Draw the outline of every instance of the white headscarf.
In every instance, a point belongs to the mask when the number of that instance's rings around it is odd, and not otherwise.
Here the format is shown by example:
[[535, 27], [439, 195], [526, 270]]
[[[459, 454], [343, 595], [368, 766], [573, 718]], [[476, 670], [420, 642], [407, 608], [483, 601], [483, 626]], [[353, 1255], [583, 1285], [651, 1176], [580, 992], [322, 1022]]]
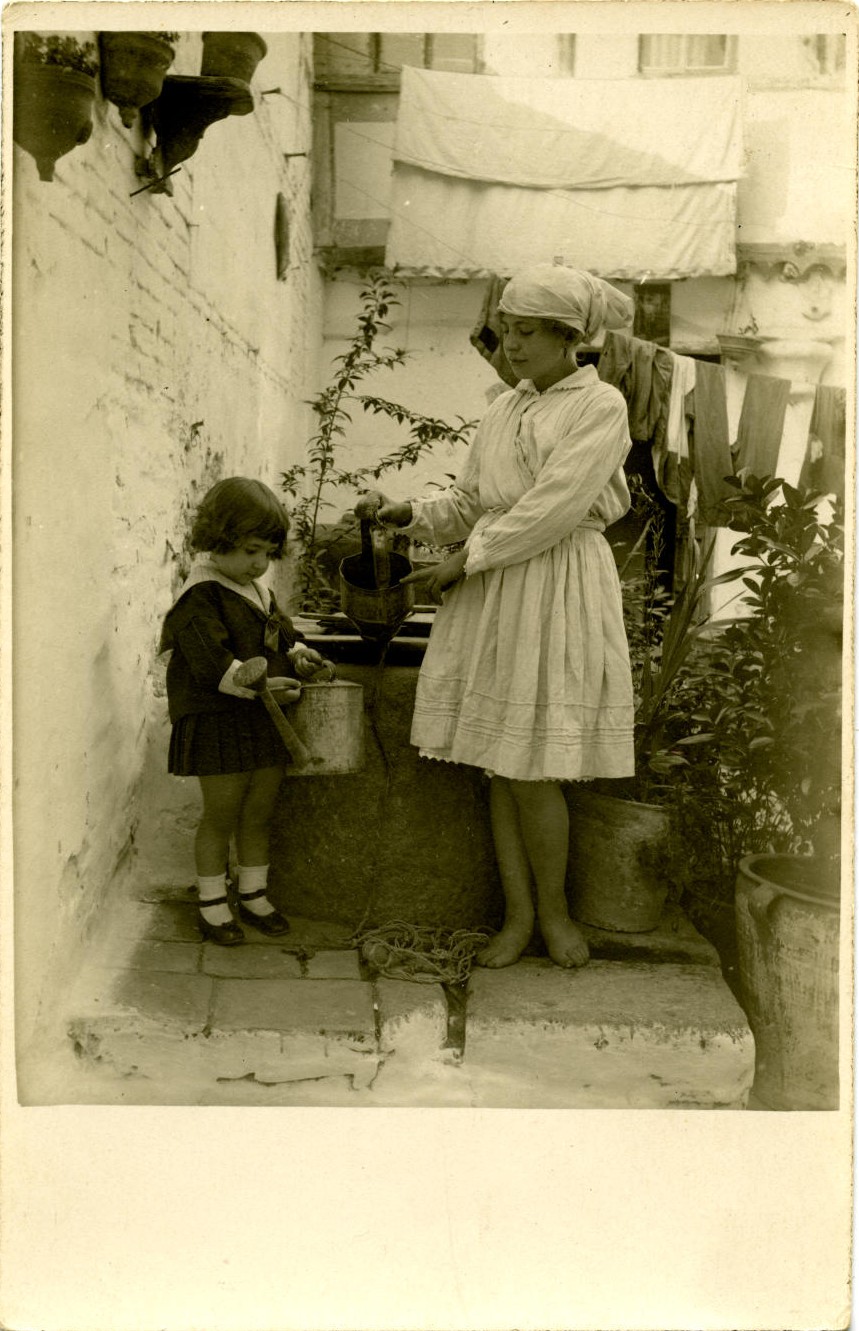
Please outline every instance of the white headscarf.
[[585, 271], [549, 263], [540, 263], [523, 270], [511, 278], [505, 287], [498, 306], [499, 311], [513, 316], [554, 320], [582, 333], [587, 341], [591, 341], [603, 327], [618, 328], [631, 323], [634, 311], [633, 301], [609, 283]]

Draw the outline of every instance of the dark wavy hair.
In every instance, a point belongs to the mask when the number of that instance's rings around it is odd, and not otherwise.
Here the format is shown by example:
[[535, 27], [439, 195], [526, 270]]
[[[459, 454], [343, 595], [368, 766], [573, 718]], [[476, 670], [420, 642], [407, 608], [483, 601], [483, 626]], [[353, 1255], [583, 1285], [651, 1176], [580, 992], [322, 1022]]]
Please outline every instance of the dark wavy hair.
[[540, 320], [547, 328], [550, 331], [562, 338], [567, 345], [575, 347], [584, 339], [583, 333], [570, 327], [570, 326], [559, 321], [548, 318]]
[[288, 528], [287, 513], [271, 489], [260, 481], [243, 477], [230, 477], [217, 482], [207, 493], [200, 504], [191, 530], [190, 543], [193, 550], [203, 552], [228, 553], [250, 537], [268, 542], [275, 546], [274, 558], [282, 559]]

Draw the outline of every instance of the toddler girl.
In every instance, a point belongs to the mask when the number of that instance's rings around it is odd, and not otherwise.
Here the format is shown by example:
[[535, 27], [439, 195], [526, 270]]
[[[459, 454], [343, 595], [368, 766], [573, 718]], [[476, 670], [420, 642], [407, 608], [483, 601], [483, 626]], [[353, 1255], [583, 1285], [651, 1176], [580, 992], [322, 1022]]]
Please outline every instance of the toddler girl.
[[168, 764], [171, 774], [198, 777], [204, 805], [194, 844], [199, 900], [198, 921], [202, 936], [226, 947], [244, 942], [244, 933], [232, 914], [226, 893], [226, 869], [231, 836], [235, 835], [238, 866], [239, 909], [242, 919], [267, 935], [285, 934], [290, 925], [266, 897], [269, 831], [276, 797], [289, 756], [257, 693], [232, 681], [244, 660], [265, 655], [269, 664], [268, 686], [286, 703], [300, 697], [299, 677], [307, 680], [329, 666], [317, 652], [298, 641], [296, 629], [279, 608], [272, 593], [258, 582], [271, 560], [283, 557], [288, 523], [286, 512], [272, 491], [258, 480], [234, 476], [220, 481], [205, 495], [192, 526], [191, 547], [205, 555], [196, 561], [164, 623], [160, 650], [173, 649], [166, 676], [169, 711], [172, 727]]

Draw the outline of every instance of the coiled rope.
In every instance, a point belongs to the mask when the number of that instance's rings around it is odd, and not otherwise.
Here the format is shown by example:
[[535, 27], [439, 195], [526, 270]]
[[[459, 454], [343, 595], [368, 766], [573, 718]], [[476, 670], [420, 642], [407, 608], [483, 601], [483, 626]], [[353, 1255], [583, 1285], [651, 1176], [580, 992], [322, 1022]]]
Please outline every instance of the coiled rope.
[[360, 949], [365, 962], [386, 977], [423, 983], [464, 984], [469, 978], [476, 956], [486, 945], [492, 935], [489, 931], [445, 928], [434, 926], [421, 926], [397, 920], [356, 932], [351, 941]]

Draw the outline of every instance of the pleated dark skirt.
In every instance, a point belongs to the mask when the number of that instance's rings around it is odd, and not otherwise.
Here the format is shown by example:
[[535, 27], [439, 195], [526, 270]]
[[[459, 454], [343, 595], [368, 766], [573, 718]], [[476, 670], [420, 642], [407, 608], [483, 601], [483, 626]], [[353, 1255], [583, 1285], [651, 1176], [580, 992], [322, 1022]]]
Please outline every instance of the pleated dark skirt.
[[205, 776], [249, 771], [264, 767], [287, 766], [292, 759], [262, 706], [252, 704], [235, 711], [200, 713], [181, 717], [172, 727], [168, 758], [168, 769], [171, 774]]

